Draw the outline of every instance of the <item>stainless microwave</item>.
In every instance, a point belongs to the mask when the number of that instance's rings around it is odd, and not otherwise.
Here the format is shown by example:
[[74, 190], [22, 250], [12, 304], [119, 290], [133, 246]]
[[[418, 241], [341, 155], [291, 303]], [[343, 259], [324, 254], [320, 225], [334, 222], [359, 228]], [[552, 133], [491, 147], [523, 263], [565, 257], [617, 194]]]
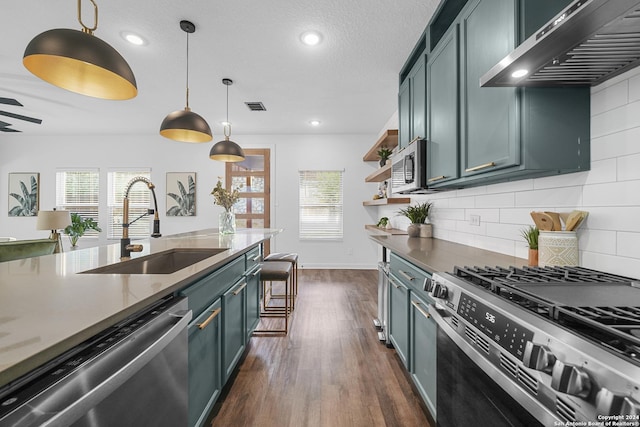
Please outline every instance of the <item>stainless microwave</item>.
[[396, 153], [392, 159], [391, 192], [403, 194], [424, 191], [427, 186], [426, 178], [427, 150], [427, 141], [424, 139], [419, 139], [412, 142], [407, 146]]

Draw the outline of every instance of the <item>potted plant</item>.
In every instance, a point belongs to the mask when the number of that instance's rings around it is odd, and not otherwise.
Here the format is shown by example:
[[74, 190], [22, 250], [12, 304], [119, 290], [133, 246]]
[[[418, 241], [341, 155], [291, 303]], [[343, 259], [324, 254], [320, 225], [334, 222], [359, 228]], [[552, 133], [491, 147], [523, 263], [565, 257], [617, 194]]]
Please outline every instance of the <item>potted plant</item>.
[[387, 161], [390, 157], [393, 151], [385, 147], [381, 147], [377, 152], [377, 154], [380, 158], [380, 165], [381, 167], [385, 165]]
[[529, 226], [528, 228], [521, 230], [521, 234], [527, 243], [529, 248], [528, 257], [528, 265], [533, 267], [538, 266], [538, 247], [539, 229], [533, 226]]
[[380, 228], [391, 228], [391, 225], [388, 217], [381, 217], [376, 226]]
[[407, 217], [411, 222], [407, 230], [409, 237], [432, 237], [432, 228], [431, 224], [425, 224], [425, 221], [428, 219], [431, 208], [433, 204], [427, 201], [415, 205], [411, 205], [406, 208], [400, 209], [398, 213], [403, 216]]
[[81, 237], [89, 230], [94, 230], [100, 232], [102, 231], [97, 222], [91, 218], [84, 218], [76, 213], [71, 213], [71, 225], [66, 227], [63, 232], [70, 237], [69, 238], [72, 248], [75, 248], [80, 237]]

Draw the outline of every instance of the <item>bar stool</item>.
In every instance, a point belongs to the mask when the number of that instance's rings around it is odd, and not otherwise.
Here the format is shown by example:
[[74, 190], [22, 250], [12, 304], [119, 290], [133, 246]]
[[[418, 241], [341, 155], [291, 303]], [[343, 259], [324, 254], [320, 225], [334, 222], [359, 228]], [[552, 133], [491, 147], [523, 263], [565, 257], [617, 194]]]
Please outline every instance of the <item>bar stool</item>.
[[[293, 279], [292, 277], [293, 286], [292, 299], [293, 297], [292, 305], [292, 309], [295, 309], [295, 299], [298, 293], [298, 253], [272, 253], [267, 256], [264, 259], [265, 262], [291, 262], [293, 269]], [[282, 298], [282, 295], [270, 295], [274, 298]]]
[[[281, 333], [288, 334], [289, 318], [293, 309], [290, 304], [294, 299], [290, 297], [293, 291], [292, 280], [292, 264], [289, 262], [277, 262], [273, 261], [263, 263], [260, 273], [260, 280], [262, 284], [262, 299], [260, 317], [271, 317], [284, 319], [284, 329], [259, 329], [254, 331], [254, 334], [267, 333], [265, 334]], [[271, 290], [272, 282], [284, 282], [284, 307], [277, 307], [269, 306], [270, 299], [266, 297], [271, 295]], [[269, 291], [267, 294], [267, 282], [269, 285]]]

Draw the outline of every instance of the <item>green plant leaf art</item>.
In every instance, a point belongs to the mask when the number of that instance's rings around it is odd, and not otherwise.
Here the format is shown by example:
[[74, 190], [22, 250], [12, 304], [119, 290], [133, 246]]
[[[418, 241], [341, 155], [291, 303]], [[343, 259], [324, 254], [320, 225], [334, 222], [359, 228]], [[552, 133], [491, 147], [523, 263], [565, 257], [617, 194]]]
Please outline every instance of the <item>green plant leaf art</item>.
[[[195, 216], [196, 196], [196, 188], [194, 174], [167, 173], [167, 216]], [[186, 178], [186, 187], [183, 182]], [[172, 179], [179, 176], [182, 180], [180, 178]]]
[[[38, 209], [38, 183], [37, 174], [9, 173], [9, 205], [8, 216], [13, 217], [19, 217], [36, 216]], [[25, 184], [26, 180], [29, 185]]]

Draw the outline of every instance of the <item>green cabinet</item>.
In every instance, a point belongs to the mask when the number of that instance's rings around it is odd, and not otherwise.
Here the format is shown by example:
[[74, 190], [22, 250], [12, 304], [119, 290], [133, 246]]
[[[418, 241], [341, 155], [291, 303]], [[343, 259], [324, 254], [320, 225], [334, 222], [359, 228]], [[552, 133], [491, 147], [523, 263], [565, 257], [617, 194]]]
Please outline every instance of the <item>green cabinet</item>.
[[437, 418], [436, 410], [437, 380], [436, 366], [437, 325], [428, 312], [428, 304], [425, 299], [420, 298], [416, 293], [412, 292], [410, 300], [411, 301], [410, 312], [410, 344], [411, 352], [410, 357], [411, 363], [410, 374], [424, 401], [434, 418]]
[[247, 284], [246, 291], [246, 312], [247, 310], [246, 319], [246, 335], [247, 341], [260, 322], [260, 267], [255, 267], [252, 271], [247, 272], [245, 279]]
[[417, 58], [400, 88], [398, 109], [399, 119], [399, 136], [398, 143], [400, 148], [406, 147], [410, 141], [418, 137], [422, 138], [426, 138], [426, 97], [427, 93], [426, 78], [426, 57], [423, 51]]
[[222, 366], [223, 382], [226, 382], [240, 359], [244, 351], [246, 343], [246, 308], [247, 282], [243, 276], [238, 282], [224, 293], [222, 297], [222, 314], [223, 318], [222, 327]]
[[188, 425], [191, 427], [203, 425], [219, 394], [222, 386], [220, 356], [221, 358], [221, 300], [218, 299], [208, 307], [188, 325], [188, 334], [189, 392], [189, 420]]
[[430, 186], [459, 178], [458, 152], [459, 148], [459, 130], [458, 97], [459, 78], [458, 53], [458, 26], [454, 24], [443, 37], [430, 56], [427, 66], [427, 73], [429, 92], [428, 102], [429, 134], [427, 149], [428, 168], [427, 183]]
[[392, 274], [389, 279], [390, 280], [389, 293], [389, 338], [402, 362], [408, 368], [410, 363], [409, 358], [409, 308], [410, 292], [409, 288], [405, 285]]

